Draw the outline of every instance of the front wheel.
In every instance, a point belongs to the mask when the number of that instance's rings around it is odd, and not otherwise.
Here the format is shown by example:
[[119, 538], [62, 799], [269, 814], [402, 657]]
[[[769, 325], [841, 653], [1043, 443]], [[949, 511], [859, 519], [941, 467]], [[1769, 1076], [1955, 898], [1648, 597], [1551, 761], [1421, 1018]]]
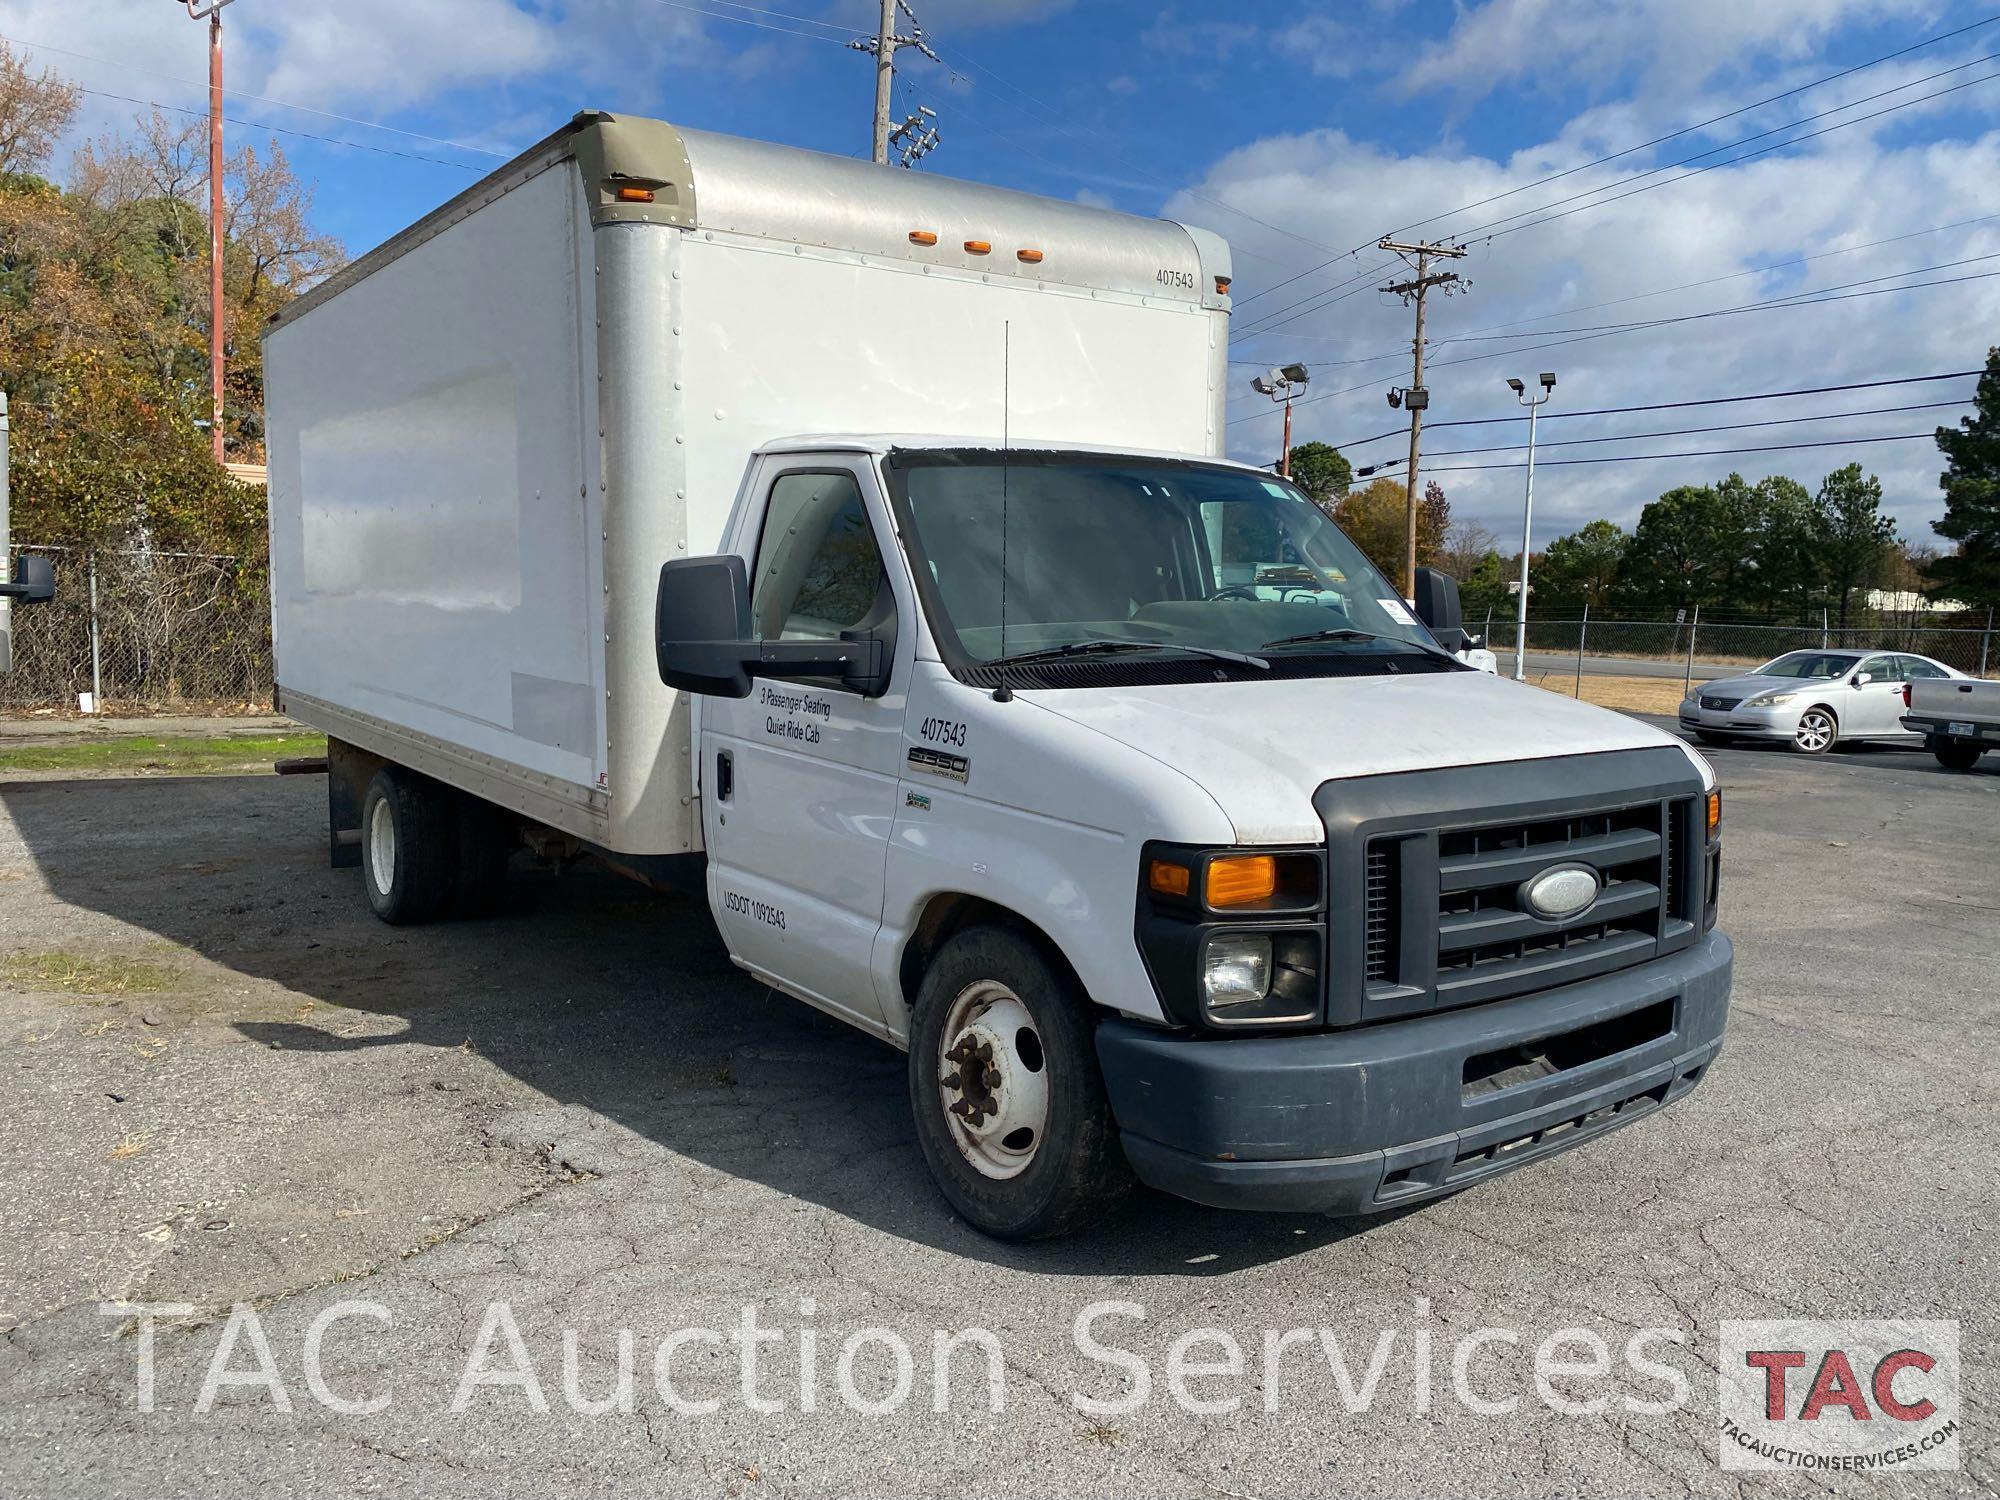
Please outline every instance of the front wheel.
[[1793, 737], [1794, 747], [1804, 754], [1819, 755], [1827, 753], [1838, 740], [1838, 725], [1834, 714], [1826, 708], [1814, 706], [1802, 713]]
[[1982, 748], [1978, 745], [1954, 741], [1939, 741], [1932, 746], [1934, 755], [1943, 767], [1957, 771], [1971, 770], [1981, 758]]
[[952, 1206], [980, 1231], [1007, 1240], [1048, 1239], [1070, 1234], [1107, 1215], [1126, 1196], [1134, 1179], [1119, 1142], [1098, 1065], [1089, 1003], [1069, 976], [1048, 960], [1026, 936], [1008, 928], [987, 925], [962, 932], [947, 942], [930, 964], [913, 1010], [908, 1081], [918, 1137], [928, 1168]]

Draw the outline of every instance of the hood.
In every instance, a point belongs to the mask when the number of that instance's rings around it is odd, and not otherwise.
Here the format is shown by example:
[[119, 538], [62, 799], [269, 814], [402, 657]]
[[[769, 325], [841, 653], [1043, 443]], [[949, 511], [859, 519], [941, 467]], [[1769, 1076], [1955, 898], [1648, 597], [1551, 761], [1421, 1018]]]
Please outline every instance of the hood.
[[1750, 674], [1700, 683], [1696, 689], [1696, 693], [1741, 698], [1747, 698], [1770, 692], [1797, 692], [1839, 680], [1835, 678], [1820, 678], [1808, 679]]
[[1325, 835], [1311, 796], [1324, 781], [1446, 766], [1464, 766], [1668, 745], [1682, 748], [1699, 768], [1706, 764], [1679, 739], [1631, 717], [1481, 672], [1466, 671], [1432, 675], [1211, 683], [1119, 688], [1021, 691], [1019, 697], [1134, 748], [1182, 772], [1216, 799], [1243, 843], [1320, 842]]

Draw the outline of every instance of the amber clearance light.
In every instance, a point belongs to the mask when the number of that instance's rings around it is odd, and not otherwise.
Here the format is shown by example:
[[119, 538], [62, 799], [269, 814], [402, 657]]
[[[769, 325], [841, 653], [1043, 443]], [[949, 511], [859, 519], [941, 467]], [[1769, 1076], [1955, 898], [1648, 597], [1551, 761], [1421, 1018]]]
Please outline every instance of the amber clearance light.
[[1706, 828], [1709, 836], [1713, 837], [1719, 829], [1722, 815], [1722, 794], [1719, 788], [1708, 791], [1706, 798]]
[[1207, 867], [1205, 879], [1205, 898], [1209, 907], [1220, 908], [1253, 905], [1270, 901], [1276, 894], [1278, 886], [1278, 861], [1270, 855], [1224, 857], [1211, 860]]
[[1164, 860], [1155, 859], [1149, 864], [1148, 883], [1151, 890], [1157, 893], [1184, 898], [1189, 893], [1191, 877], [1187, 866]]

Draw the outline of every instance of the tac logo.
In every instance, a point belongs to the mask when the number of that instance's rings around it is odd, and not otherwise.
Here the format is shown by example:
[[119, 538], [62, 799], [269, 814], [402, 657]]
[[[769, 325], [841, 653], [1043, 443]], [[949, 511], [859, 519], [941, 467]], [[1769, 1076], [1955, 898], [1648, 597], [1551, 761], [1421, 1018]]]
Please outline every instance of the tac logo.
[[1732, 1470], [1876, 1471], [1960, 1468], [1958, 1324], [1946, 1321], [1888, 1320], [1746, 1320], [1721, 1323], [1719, 1413], [1721, 1467]]

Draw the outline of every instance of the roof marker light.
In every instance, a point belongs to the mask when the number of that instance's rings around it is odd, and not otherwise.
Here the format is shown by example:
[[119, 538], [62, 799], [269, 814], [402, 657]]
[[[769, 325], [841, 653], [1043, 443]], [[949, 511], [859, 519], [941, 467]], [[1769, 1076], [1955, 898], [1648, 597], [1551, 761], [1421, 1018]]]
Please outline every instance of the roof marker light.
[[979, 240], [966, 240], [963, 247], [967, 253], [977, 255], [985, 255], [991, 253], [991, 246], [990, 242]]
[[909, 233], [909, 241], [913, 244], [921, 246], [935, 246], [938, 241], [938, 235], [934, 232], [926, 230], [914, 230]]

